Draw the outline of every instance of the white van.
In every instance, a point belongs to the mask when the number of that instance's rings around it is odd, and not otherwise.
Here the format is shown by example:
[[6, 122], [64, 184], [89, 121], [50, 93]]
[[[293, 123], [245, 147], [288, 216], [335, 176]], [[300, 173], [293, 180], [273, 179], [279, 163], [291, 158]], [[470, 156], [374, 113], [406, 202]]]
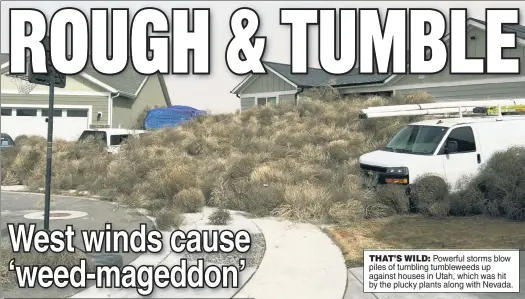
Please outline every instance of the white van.
[[411, 124], [404, 128], [396, 134], [384, 149], [362, 155], [359, 159], [360, 167], [365, 175], [372, 175], [382, 184], [386, 183], [409, 184], [422, 175], [430, 174], [438, 176], [447, 181], [454, 190], [458, 183], [464, 176], [475, 175], [479, 170], [481, 165], [489, 159], [495, 152], [508, 149], [513, 146], [525, 146], [525, 116], [514, 115], [504, 116], [494, 116], [464, 117], [427, 120]]
[[107, 149], [109, 153], [118, 153], [121, 143], [125, 140], [131, 136], [139, 136], [148, 131], [142, 130], [118, 129], [90, 129], [88, 130], [84, 130], [80, 136], [78, 140], [84, 140], [90, 137], [95, 139], [104, 142]]

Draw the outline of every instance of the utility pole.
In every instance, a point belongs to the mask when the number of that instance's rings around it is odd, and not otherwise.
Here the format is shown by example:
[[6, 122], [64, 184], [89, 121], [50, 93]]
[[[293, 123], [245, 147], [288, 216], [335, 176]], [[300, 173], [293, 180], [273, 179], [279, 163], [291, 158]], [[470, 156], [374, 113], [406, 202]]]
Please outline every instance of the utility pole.
[[49, 78], [49, 97], [48, 120], [47, 147], [46, 160], [45, 188], [45, 197], [44, 220], [44, 230], [49, 231], [50, 210], [51, 198], [51, 184], [52, 170], [53, 130], [54, 104], [54, 98], [55, 76], [54, 69], [50, 67]]

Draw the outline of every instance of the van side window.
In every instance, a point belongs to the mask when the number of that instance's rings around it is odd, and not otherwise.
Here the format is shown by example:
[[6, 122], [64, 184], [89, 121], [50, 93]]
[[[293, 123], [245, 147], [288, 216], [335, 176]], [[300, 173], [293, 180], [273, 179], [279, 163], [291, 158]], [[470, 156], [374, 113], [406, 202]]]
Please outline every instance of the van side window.
[[[473, 132], [471, 127], [461, 127], [452, 130], [447, 139], [447, 141], [456, 141], [458, 145], [458, 149], [457, 153], [475, 152], [476, 150], [475, 140]], [[443, 147], [440, 153], [443, 152], [444, 154], [444, 147]], [[446, 145], [445, 142], [444, 146]]]
[[124, 135], [111, 135], [110, 140], [110, 145], [113, 146], [119, 145], [130, 136], [126, 134], [122, 134]]

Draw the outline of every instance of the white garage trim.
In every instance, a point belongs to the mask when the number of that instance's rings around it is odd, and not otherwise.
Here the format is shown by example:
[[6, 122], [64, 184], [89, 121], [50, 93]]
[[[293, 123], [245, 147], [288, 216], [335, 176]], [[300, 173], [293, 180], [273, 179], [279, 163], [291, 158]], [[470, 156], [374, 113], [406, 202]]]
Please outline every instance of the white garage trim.
[[[112, 94], [109, 92], [95, 92], [73, 91], [63, 91], [57, 88], [53, 91], [55, 95], [79, 96], [107, 96]], [[21, 94], [18, 90], [2, 90], [1, 92], [2, 94], [17, 95], [23, 95], [25, 94]], [[33, 95], [48, 95], [50, 91], [37, 91], [35, 90], [28, 94], [28, 96]]]
[[[88, 125], [92, 125], [92, 106], [90, 105], [54, 105], [55, 110], [56, 109], [77, 109], [88, 110]], [[20, 108], [25, 108], [44, 109], [48, 109], [49, 107], [48, 105], [44, 105], [22, 104], [1, 104], [2, 109], [3, 108], [9, 108], [13, 109]], [[18, 117], [15, 115], [11, 116], [9, 117]]]

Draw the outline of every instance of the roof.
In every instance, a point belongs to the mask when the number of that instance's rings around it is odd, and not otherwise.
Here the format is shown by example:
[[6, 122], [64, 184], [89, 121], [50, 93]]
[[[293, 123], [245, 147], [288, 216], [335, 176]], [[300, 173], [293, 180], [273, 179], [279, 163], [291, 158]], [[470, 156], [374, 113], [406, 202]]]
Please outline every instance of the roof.
[[[516, 33], [516, 36], [522, 39], [525, 39], [525, 26], [519, 25], [512, 25], [502, 24], [502, 31], [508, 33]], [[484, 26], [486, 26], [486, 22], [478, 19], [472, 18], [467, 19], [471, 20], [476, 22]]]
[[[263, 61], [263, 63], [267, 70], [275, 72], [289, 81], [298, 87], [317, 87], [329, 85], [335, 87], [340, 87], [373, 84], [383, 84], [388, 79], [396, 75], [392, 74], [391, 72], [386, 74], [359, 74], [359, 69], [357, 66], [347, 74], [339, 75], [332, 75], [321, 69], [309, 67], [307, 70], [307, 74], [292, 74], [291, 69], [291, 65], [280, 63]], [[525, 26], [517, 25], [503, 25], [503, 32], [516, 33], [517, 38], [525, 39]], [[233, 89], [231, 93], [238, 93], [242, 86], [246, 84], [251, 75]], [[485, 26], [486, 22], [473, 18], [468, 18], [467, 21], [472, 21], [480, 25]]]
[[279, 73], [300, 87], [316, 87], [325, 85], [338, 86], [363, 84], [378, 83], [382, 82], [392, 74], [386, 74], [382, 75], [378, 74], [359, 74], [359, 68], [354, 68], [350, 73], [343, 75], [332, 75], [319, 68], [308, 68], [308, 74], [292, 74], [290, 65], [272, 62], [263, 62], [265, 66], [270, 68]]
[[[128, 63], [125, 69], [121, 73], [114, 75], [108, 75], [102, 74], [95, 70], [92, 64], [88, 63], [81, 74], [81, 76], [87, 77], [87, 79], [107, 90], [115, 93], [119, 93], [123, 96], [130, 98], [136, 97], [149, 76], [140, 74], [141, 73], [136, 72], [131, 63]], [[159, 74], [158, 76], [164, 96], [166, 99], [167, 103], [171, 103], [169, 97], [163, 76]], [[0, 63], [3, 68], [8, 66], [9, 58], [9, 53], [2, 53], [0, 56]]]

